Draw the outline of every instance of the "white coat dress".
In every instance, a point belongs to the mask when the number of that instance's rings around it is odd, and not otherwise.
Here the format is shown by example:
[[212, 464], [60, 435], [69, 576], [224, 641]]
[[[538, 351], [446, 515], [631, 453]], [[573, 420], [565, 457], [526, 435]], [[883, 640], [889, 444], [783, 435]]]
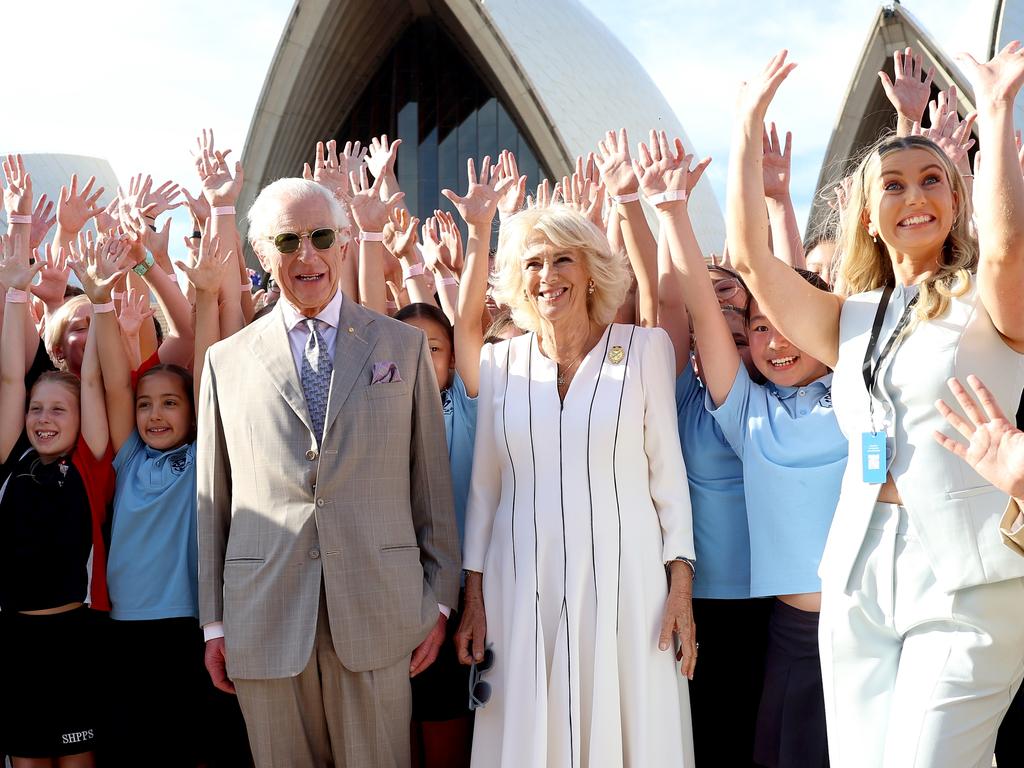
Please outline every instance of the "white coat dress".
[[665, 563], [679, 556], [695, 557], [686, 473], [679, 441], [674, 395], [674, 354], [664, 330], [612, 324], [579, 365], [563, 403], [558, 399], [556, 364], [541, 353], [535, 333], [483, 348], [473, 475], [467, 511], [464, 568], [482, 572], [488, 642], [495, 662], [484, 678], [492, 688], [490, 700], [475, 716], [473, 766], [491, 768], [684, 765], [691, 738], [686, 686], [678, 684], [674, 650], [659, 651], [658, 641], [667, 593]]

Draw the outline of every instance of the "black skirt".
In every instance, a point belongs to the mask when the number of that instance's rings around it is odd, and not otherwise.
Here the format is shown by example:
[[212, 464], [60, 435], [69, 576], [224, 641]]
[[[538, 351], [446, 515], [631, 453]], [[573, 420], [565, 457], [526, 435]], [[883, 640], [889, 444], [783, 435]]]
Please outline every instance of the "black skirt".
[[106, 616], [85, 607], [50, 615], [28, 615], [8, 612], [0, 618], [0, 679], [5, 713], [0, 722], [0, 752], [16, 757], [58, 757], [93, 751], [102, 737], [102, 719], [99, 641], [100, 627]]
[[755, 736], [755, 762], [770, 768], [825, 768], [829, 765], [821, 671], [818, 642], [819, 613], [803, 611], [776, 600], [770, 617], [764, 683]]

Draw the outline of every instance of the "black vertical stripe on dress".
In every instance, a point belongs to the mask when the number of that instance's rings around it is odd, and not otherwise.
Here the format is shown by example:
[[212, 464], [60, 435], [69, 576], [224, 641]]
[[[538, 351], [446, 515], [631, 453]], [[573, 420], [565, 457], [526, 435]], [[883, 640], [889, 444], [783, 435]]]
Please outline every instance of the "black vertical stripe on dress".
[[508, 392], [510, 376], [511, 354], [511, 342], [508, 342], [506, 350], [505, 387], [502, 408], [503, 432], [506, 450], [512, 474], [511, 534], [511, 540], [513, 563], [513, 575], [515, 584], [517, 574], [515, 524], [516, 502], [516, 477], [515, 466], [510, 449], [507, 431], [507, 414]]
[[564, 618], [566, 625], [565, 639], [567, 671], [567, 701], [570, 742], [570, 768], [575, 765], [574, 735], [572, 711], [572, 676], [571, 653], [571, 633], [567, 602], [567, 576], [568, 564], [567, 541], [564, 508], [564, 478], [563, 443], [564, 402], [557, 391], [558, 383], [556, 378], [556, 395], [560, 398], [559, 421], [559, 489], [560, 510], [563, 541], [563, 596], [560, 615]]
[[616, 602], [616, 633], [618, 633], [619, 624], [621, 582], [621, 556], [622, 552], [621, 535], [622, 526], [621, 521], [621, 509], [618, 490], [617, 475], [617, 453], [619, 429], [621, 418], [621, 410], [633, 338], [636, 328], [635, 324], [631, 329], [625, 356], [623, 361], [624, 371], [620, 389], [619, 400], [616, 418], [616, 424], [612, 455], [613, 459], [612, 470], [617, 519], [618, 542], [617, 547], [618, 560], [617, 569]]
[[539, 654], [537, 648], [539, 637], [539, 559], [537, 525], [537, 484], [536, 463], [533, 428], [532, 397], [532, 368], [533, 346], [537, 336], [532, 333], [528, 350], [527, 392], [528, 396], [528, 419], [530, 438], [533, 484], [533, 518], [534, 540], [534, 570], [535, 604], [534, 620], [535, 628], [535, 641], [534, 645], [535, 655], [535, 687], [537, 683], [539, 668]]
[[593, 490], [591, 482], [591, 428], [592, 418], [597, 392], [601, 382], [605, 361], [607, 360], [608, 350], [615, 324], [611, 324], [608, 329], [600, 366], [594, 387], [588, 416], [587, 433], [587, 480], [589, 504], [592, 560], [592, 572], [595, 596], [595, 617], [598, 603], [598, 588], [596, 574], [596, 553], [593, 510]]

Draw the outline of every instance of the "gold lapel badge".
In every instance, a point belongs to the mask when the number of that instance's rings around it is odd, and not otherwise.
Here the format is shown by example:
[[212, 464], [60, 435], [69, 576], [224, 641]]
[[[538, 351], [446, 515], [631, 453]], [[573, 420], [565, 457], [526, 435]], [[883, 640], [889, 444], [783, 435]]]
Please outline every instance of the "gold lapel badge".
[[616, 365], [622, 362], [625, 356], [622, 346], [614, 345], [609, 352], [607, 358], [610, 363]]

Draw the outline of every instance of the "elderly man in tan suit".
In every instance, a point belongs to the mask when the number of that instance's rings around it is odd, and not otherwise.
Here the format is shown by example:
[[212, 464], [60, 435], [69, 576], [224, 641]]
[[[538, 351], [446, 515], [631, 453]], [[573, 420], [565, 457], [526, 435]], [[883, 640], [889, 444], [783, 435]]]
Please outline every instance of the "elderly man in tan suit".
[[[210, 349], [204, 371], [198, 424], [198, 471], [201, 619], [207, 639], [207, 667], [216, 686], [237, 692], [257, 766], [407, 766], [410, 761], [411, 676], [428, 667], [443, 640], [448, 607], [457, 604], [460, 565], [443, 417], [426, 340], [419, 330], [366, 310], [339, 291], [339, 276], [349, 243], [346, 215], [329, 192], [313, 182], [288, 178], [265, 187], [250, 211], [250, 241], [282, 291], [275, 310]], [[384, 206], [378, 199], [366, 217], [383, 225]], [[233, 210], [214, 207], [214, 215], [231, 215]]]

